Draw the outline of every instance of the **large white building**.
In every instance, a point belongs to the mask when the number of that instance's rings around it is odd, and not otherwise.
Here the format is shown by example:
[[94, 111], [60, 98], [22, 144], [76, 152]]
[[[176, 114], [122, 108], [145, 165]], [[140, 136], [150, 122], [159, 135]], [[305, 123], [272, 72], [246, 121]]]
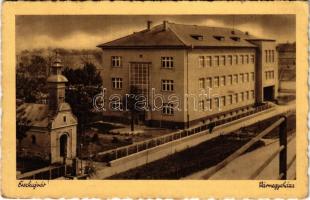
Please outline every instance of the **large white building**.
[[[276, 98], [278, 87], [278, 66], [275, 40], [257, 38], [245, 32], [230, 28], [223, 28], [177, 24], [165, 21], [161, 24], [153, 27], [149, 21], [145, 30], [105, 43], [97, 46], [103, 50], [102, 55], [103, 62], [102, 71], [103, 84], [106, 89], [105, 96], [105, 106], [107, 110], [102, 113], [109, 120], [121, 120], [126, 118], [126, 112], [117, 110], [122, 101], [111, 100], [112, 95], [118, 94], [123, 96], [129, 92], [132, 86], [139, 88], [148, 99], [148, 110], [141, 114], [140, 119], [151, 125], [183, 128], [187, 125], [191, 125], [234, 115], [239, 111], [244, 111], [251, 107]], [[161, 109], [154, 109], [159, 99], [154, 100], [154, 93], [163, 97], [163, 105]], [[175, 94], [181, 101], [173, 103], [168, 99]], [[207, 98], [197, 98], [201, 94], [207, 93]]]

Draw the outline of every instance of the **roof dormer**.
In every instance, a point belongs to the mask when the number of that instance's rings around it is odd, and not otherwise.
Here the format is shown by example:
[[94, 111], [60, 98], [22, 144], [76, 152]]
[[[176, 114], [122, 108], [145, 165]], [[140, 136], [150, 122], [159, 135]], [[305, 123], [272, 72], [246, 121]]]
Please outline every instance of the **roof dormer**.
[[196, 34], [192, 34], [191, 37], [196, 40], [202, 41], [203, 40], [203, 36], [201, 35]]

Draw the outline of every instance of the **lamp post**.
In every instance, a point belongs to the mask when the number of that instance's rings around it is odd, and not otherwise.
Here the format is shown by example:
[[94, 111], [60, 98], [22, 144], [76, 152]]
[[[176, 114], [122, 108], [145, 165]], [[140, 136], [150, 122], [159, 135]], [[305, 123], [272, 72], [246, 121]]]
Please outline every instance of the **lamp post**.
[[80, 146], [80, 150], [81, 160], [81, 166], [80, 170], [81, 174], [83, 173], [83, 169], [82, 160], [82, 151], [83, 145], [81, 142]]

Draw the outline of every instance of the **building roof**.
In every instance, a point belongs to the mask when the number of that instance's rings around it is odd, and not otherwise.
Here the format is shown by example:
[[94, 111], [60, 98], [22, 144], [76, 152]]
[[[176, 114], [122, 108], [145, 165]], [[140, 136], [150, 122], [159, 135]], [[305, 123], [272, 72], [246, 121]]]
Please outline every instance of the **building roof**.
[[26, 103], [25, 103], [16, 108], [16, 120], [27, 124], [24, 124], [28, 126], [41, 127], [47, 127], [48, 125], [48, 116], [49, 112], [48, 105], [44, 104]]
[[282, 44], [278, 44], [277, 49], [279, 52], [296, 52], [296, 43], [280, 43]]
[[52, 75], [47, 78], [47, 82], [52, 83], [63, 83], [68, 82], [67, 78], [65, 76], [58, 74], [60, 75]]
[[189, 25], [178, 24], [169, 22], [163, 22], [165, 23], [156, 26], [150, 29], [151, 30], [146, 29], [136, 33], [105, 43], [99, 45], [97, 46], [103, 49], [131, 48], [159, 48], [163, 47], [168, 48], [196, 48], [219, 47], [255, 47], [257, 46], [248, 41], [252, 39], [259, 39], [249, 34], [232, 28], [209, 27], [205, 26]]

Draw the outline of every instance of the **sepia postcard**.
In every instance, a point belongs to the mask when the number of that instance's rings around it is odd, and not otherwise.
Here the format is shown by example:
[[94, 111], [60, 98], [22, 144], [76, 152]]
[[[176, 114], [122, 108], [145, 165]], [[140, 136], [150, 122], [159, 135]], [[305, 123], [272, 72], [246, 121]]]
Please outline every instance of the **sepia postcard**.
[[308, 194], [308, 159], [307, 155], [308, 139], [307, 133], [308, 95], [307, 77], [308, 71], [308, 4], [303, 2], [49, 2], [5, 2], [3, 6], [2, 27], [2, 166], [2, 196], [13, 198], [114, 198], [282, 198], [305, 198]]

